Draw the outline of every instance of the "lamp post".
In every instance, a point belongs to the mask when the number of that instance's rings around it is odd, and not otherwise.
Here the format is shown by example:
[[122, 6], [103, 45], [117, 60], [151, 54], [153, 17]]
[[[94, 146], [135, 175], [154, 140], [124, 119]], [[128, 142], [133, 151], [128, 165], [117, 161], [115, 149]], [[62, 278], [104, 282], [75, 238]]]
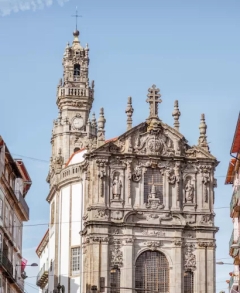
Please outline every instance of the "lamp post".
[[[21, 274], [22, 279], [25, 279], [29, 276], [27, 276], [25, 271], [24, 270]], [[29, 265], [24, 265], [27, 266], [36, 267], [39, 265], [37, 263], [33, 263]], [[17, 264], [15, 265], [16, 267], [20, 266], [22, 266]]]

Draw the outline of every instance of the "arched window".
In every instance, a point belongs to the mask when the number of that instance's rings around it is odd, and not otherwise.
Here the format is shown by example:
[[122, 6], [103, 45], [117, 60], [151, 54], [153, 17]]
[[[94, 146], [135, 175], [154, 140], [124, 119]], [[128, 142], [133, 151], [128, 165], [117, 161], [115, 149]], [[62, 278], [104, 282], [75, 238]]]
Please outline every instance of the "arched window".
[[184, 273], [184, 293], [193, 293], [194, 287], [194, 277], [193, 272], [189, 270]]
[[[138, 258], [136, 262], [135, 277], [135, 286], [137, 292], [142, 293], [148, 293], [152, 291], [164, 293], [169, 293], [169, 265], [166, 257], [163, 253], [156, 251], [146, 251], [141, 254]], [[138, 291], [137, 289], [142, 289]]]
[[80, 65], [79, 64], [75, 64], [74, 67], [74, 76], [80, 76]]
[[159, 198], [161, 203], [163, 203], [163, 177], [161, 174], [159, 169], [155, 168], [156, 169], [150, 168], [149, 167], [144, 175], [144, 203], [148, 202], [148, 197], [152, 189], [153, 184], [154, 185], [156, 189], [156, 197]]
[[110, 288], [110, 293], [120, 293], [120, 269], [118, 268], [113, 268], [110, 272], [110, 284], [111, 290]]

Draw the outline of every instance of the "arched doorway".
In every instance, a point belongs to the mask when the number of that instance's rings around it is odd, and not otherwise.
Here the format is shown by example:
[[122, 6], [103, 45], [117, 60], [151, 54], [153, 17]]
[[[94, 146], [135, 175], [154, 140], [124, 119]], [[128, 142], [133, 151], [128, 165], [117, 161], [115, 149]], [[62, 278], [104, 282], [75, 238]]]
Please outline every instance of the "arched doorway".
[[136, 262], [135, 275], [135, 288], [140, 290], [136, 290], [137, 292], [142, 293], [158, 292], [161, 293], [169, 293], [169, 265], [168, 261], [166, 257], [163, 253], [156, 251], [144, 251], [138, 258]]

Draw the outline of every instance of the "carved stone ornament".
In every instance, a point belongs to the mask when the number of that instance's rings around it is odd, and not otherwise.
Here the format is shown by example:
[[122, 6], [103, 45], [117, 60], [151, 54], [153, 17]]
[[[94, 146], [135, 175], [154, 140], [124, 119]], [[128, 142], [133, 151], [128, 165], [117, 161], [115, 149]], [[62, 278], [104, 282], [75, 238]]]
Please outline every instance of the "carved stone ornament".
[[107, 211], [103, 209], [99, 209], [98, 211], [97, 209], [97, 214], [95, 214], [94, 218], [103, 219], [108, 219]]
[[108, 243], [109, 242], [109, 238], [107, 237], [101, 237], [95, 236], [97, 237], [90, 237], [90, 240], [93, 242], [103, 242]]
[[127, 238], [124, 240], [125, 244], [126, 245], [135, 243], [134, 242], [134, 238]]
[[123, 211], [111, 211], [111, 219], [116, 220], [121, 220], [123, 217]]
[[58, 154], [59, 155], [55, 157], [53, 161], [53, 164], [55, 171], [60, 170], [61, 170], [64, 160], [62, 154], [61, 156], [62, 151], [60, 147], [59, 149]]
[[169, 184], [170, 184], [174, 185], [176, 181], [176, 178], [175, 173], [173, 168], [167, 168], [166, 173]]
[[162, 242], [160, 241], [146, 241], [148, 242], [144, 242], [144, 245], [148, 247], [148, 248], [152, 250], [156, 250], [158, 248], [162, 246]]
[[143, 230], [142, 233], [142, 235], [147, 236], [163, 237], [165, 237], [165, 233], [161, 231], [153, 230], [154, 231], [150, 230]]
[[186, 220], [186, 223], [189, 224], [194, 224], [196, 221], [196, 216], [191, 214], [185, 214], [184, 216]]
[[214, 221], [214, 216], [213, 214], [209, 214], [207, 215], [202, 215], [202, 217], [200, 223], [206, 225], [212, 225]]
[[195, 270], [196, 268], [196, 257], [193, 253], [194, 249], [195, 249], [195, 245], [192, 243], [186, 243], [185, 246], [185, 260], [184, 264], [185, 270]]
[[214, 242], [199, 242], [198, 245], [199, 247], [206, 248], [206, 247], [215, 248], [216, 246]]
[[117, 239], [112, 239], [113, 246], [112, 244], [111, 249], [111, 264], [112, 266], [116, 265], [121, 266], [123, 265], [123, 252], [121, 250], [121, 240]]
[[142, 170], [140, 166], [136, 166], [132, 175], [132, 180], [135, 182], [139, 182], [141, 180], [142, 176]]
[[182, 241], [175, 241], [174, 245], [175, 243], [175, 246], [180, 246], [181, 248], [182, 244]]
[[150, 131], [143, 134], [139, 134], [139, 138], [138, 136], [134, 149], [134, 152], [139, 154], [152, 155], [173, 156], [175, 153], [173, 147], [173, 143], [171, 139], [165, 135], [162, 126], [159, 124], [156, 128], [152, 127]]
[[164, 207], [164, 205], [160, 203], [160, 199], [156, 197], [156, 189], [155, 185], [152, 185], [150, 194], [148, 196], [148, 202], [146, 204], [146, 208], [151, 209], [163, 209]]

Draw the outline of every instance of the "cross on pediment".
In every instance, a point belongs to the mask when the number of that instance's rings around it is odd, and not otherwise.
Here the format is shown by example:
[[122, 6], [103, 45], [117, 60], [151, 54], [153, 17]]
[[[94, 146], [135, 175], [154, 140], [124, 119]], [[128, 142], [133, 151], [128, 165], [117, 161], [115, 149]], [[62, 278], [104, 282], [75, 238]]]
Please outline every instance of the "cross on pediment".
[[159, 98], [161, 97], [160, 90], [159, 88], [156, 88], [156, 85], [152, 85], [152, 87], [148, 89], [148, 96], [147, 94], [148, 99], [145, 101], [149, 103], [150, 113], [149, 118], [154, 117], [158, 117], [158, 103], [160, 103], [163, 101]]

